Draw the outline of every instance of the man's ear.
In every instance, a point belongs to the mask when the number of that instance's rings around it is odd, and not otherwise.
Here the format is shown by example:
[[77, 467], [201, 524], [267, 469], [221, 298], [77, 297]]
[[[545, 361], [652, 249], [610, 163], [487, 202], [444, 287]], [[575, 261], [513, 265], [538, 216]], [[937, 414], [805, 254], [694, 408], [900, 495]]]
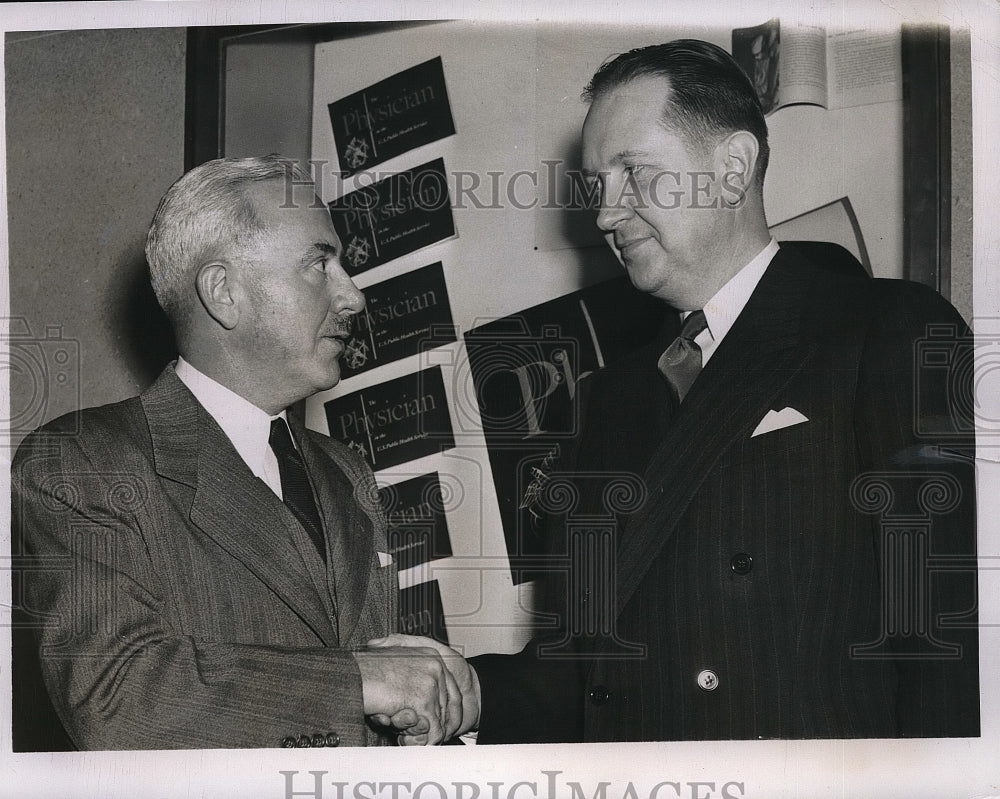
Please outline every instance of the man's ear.
[[239, 320], [239, 311], [233, 291], [227, 266], [224, 262], [214, 261], [201, 266], [196, 276], [196, 288], [200, 301], [212, 318], [227, 330], [233, 329]]
[[725, 185], [729, 193], [745, 194], [752, 186], [759, 151], [759, 147], [756, 137], [747, 131], [735, 131], [729, 135], [721, 142], [717, 152], [721, 159]]

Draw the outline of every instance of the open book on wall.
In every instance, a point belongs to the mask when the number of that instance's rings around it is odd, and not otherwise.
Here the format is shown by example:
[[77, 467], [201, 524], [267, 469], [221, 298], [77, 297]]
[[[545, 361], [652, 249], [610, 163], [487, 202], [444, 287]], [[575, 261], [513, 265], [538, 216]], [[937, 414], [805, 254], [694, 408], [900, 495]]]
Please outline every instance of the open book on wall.
[[814, 26], [782, 26], [777, 18], [757, 26], [732, 31], [732, 53], [753, 83], [766, 115], [791, 104], [810, 104], [829, 109], [838, 109], [901, 100], [902, 80], [899, 31], [852, 29], [833, 31]]

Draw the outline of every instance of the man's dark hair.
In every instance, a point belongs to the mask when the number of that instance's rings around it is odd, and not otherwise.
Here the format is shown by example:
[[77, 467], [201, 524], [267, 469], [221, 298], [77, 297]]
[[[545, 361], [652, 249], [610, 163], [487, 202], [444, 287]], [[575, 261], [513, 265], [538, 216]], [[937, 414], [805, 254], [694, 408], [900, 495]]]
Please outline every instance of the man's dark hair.
[[750, 80], [735, 60], [722, 48], [707, 42], [691, 39], [683, 39], [634, 49], [603, 63], [583, 92], [584, 100], [592, 101], [611, 90], [640, 77], [663, 77], [669, 81], [670, 90], [664, 100], [663, 122], [669, 128], [677, 132], [689, 146], [705, 147], [721, 137], [738, 130], [748, 131], [757, 139], [759, 148], [755, 177], [758, 187], [762, 187], [769, 158], [768, 132], [761, 105]]

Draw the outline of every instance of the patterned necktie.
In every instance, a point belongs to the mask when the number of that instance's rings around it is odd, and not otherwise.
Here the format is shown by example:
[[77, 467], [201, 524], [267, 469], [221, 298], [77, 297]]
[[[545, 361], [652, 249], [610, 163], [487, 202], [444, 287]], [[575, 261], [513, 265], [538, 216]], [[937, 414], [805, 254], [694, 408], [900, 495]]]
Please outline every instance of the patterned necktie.
[[661, 355], [658, 362], [658, 368], [666, 380], [676, 401], [680, 403], [697, 377], [702, 367], [701, 349], [695, 341], [696, 336], [708, 327], [704, 311], [699, 310], [692, 313], [686, 318], [680, 334]]
[[284, 503], [288, 506], [313, 541], [322, 557], [326, 562], [326, 553], [321, 521], [301, 455], [295, 448], [287, 425], [284, 419], [279, 417], [271, 422], [269, 443], [277, 458]]

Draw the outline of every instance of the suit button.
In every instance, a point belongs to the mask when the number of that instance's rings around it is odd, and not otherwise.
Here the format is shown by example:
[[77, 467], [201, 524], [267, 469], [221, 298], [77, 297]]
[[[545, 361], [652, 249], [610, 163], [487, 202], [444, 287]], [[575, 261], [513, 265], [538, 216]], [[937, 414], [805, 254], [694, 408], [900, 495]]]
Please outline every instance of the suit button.
[[312, 745], [312, 740], [310, 736], [303, 734], [297, 739], [296, 746], [298, 748], [310, 748]]
[[291, 736], [287, 736], [282, 739], [280, 744], [282, 748], [294, 748], [297, 746], [295, 737]]
[[325, 740], [325, 745], [328, 747], [337, 747], [341, 743], [341, 739], [339, 735], [335, 732], [331, 732], [326, 735]]
[[317, 733], [312, 736], [311, 742], [311, 746], [315, 748], [320, 748], [326, 746], [326, 736], [320, 733]]
[[713, 691], [718, 687], [719, 679], [714, 671], [706, 669], [701, 671], [696, 677], [696, 681], [699, 687], [707, 691]]
[[610, 695], [609, 689], [602, 685], [597, 685], [592, 688], [589, 693], [589, 697], [594, 704], [600, 705], [606, 702]]
[[744, 575], [750, 572], [752, 568], [752, 558], [749, 554], [740, 552], [734, 555], [731, 559], [730, 564], [733, 572], [739, 575]]

